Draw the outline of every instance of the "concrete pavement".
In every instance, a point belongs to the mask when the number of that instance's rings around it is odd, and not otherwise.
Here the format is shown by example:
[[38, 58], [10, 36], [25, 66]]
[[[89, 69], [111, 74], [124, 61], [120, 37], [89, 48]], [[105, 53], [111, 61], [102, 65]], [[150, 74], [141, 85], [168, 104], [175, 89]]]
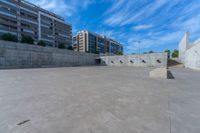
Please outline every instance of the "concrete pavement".
[[200, 133], [200, 72], [181, 68], [172, 68], [171, 70], [175, 78], [174, 80], [160, 79], [153, 79], [149, 78], [149, 72], [152, 68], [122, 67], [71, 67], [67, 68], [30, 69], [10, 70], [0, 70], [0, 133], [88, 133]]

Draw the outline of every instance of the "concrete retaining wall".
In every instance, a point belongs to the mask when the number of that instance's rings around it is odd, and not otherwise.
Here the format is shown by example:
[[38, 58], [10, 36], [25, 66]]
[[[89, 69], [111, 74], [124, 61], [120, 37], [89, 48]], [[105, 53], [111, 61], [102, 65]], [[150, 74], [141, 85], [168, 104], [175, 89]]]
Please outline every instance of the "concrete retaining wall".
[[197, 69], [195, 70], [200, 70], [200, 40], [197, 41], [191, 44], [189, 44], [189, 33], [185, 33], [185, 34], [179, 45], [179, 58], [183, 64], [184, 64], [186, 68]]
[[4, 41], [0, 41], [0, 69], [9, 68], [29, 68], [50, 67], [55, 67], [76, 66], [82, 66], [95, 65], [96, 63], [95, 59], [99, 56], [95, 54], [86, 53], [83, 53], [67, 50], [60, 49], [56, 48], [44, 47], [26, 44], [16, 43]]
[[107, 65], [110, 66], [137, 66], [150, 67], [148, 66], [153, 67], [167, 67], [167, 53], [154, 53], [152, 54], [135, 55], [119, 56], [103, 56], [101, 57], [102, 61], [102, 63]]

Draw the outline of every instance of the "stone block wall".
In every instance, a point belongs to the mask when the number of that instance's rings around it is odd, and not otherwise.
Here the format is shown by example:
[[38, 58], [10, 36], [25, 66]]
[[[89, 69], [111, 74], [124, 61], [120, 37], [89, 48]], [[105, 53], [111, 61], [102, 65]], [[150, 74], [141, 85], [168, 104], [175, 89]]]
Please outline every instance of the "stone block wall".
[[60, 49], [56, 48], [44, 47], [34, 45], [17, 43], [4, 41], [0, 41], [0, 69], [17, 68], [30, 68], [51, 67], [56, 67], [77, 66], [83, 66], [96, 65], [96, 58], [99, 56], [95, 54], [77, 52], [73, 51]]
[[167, 53], [155, 53], [151, 54], [147, 54], [137, 55], [132, 55], [116, 56], [104, 56], [100, 57], [102, 61], [101, 60], [102, 64], [104, 64], [110, 66], [134, 66], [151, 67], [167, 67]]

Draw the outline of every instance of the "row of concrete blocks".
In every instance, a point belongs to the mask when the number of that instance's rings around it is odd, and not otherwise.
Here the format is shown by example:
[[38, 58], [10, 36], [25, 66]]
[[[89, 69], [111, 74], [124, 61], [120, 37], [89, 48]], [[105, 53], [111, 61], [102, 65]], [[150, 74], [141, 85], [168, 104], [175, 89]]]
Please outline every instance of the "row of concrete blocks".
[[166, 67], [167, 65], [167, 57], [166, 53], [156, 53], [154, 54], [137, 55], [120, 56], [108, 56], [104, 57], [106, 56], [101, 57], [102, 61], [102, 65], [103, 64], [110, 66], [150, 66], [155, 67], [153, 66], [158, 67]]

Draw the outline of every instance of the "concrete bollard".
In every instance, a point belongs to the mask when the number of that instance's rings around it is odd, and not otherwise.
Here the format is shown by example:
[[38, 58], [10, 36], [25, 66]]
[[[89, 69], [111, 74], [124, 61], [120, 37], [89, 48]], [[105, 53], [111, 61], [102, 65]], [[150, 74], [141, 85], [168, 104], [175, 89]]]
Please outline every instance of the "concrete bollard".
[[167, 68], [161, 67], [163, 68], [157, 68], [151, 71], [150, 72], [149, 74], [151, 78], [155, 78], [168, 79], [168, 72]]

